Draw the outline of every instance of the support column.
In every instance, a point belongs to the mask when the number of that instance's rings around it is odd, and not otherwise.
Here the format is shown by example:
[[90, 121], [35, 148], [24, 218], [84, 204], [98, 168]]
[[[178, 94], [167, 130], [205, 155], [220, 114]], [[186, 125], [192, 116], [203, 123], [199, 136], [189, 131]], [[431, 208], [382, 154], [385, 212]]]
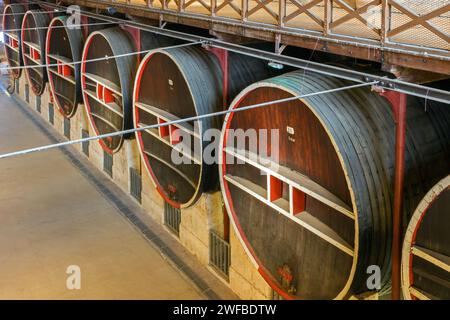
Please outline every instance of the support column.
[[403, 200], [404, 178], [405, 152], [406, 124], [407, 94], [390, 91], [383, 91], [379, 94], [386, 98], [391, 104], [396, 126], [395, 164], [394, 198], [393, 213], [393, 228], [392, 251], [392, 272], [391, 276], [392, 280], [392, 291], [391, 296], [392, 300], [400, 300], [401, 278], [401, 266], [402, 216]]

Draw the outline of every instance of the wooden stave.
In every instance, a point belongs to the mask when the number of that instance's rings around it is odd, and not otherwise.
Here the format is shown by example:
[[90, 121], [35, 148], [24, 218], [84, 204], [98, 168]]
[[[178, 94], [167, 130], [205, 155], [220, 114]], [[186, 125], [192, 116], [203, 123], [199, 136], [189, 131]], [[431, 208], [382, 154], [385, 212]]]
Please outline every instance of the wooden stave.
[[[175, 63], [183, 75], [190, 91], [195, 110], [195, 114], [183, 115], [187, 116], [202, 115], [222, 110], [224, 106], [223, 87], [223, 72], [217, 57], [211, 52], [200, 47], [187, 47], [171, 48], [156, 50], [148, 53], [144, 59], [142, 65], [156, 53], [162, 53], [168, 55]], [[247, 58], [232, 52], [228, 52], [228, 69], [229, 79], [236, 79], [228, 82], [228, 99], [232, 99], [236, 95], [248, 84], [266, 78], [271, 75], [265, 63], [255, 58]], [[192, 196], [186, 201], [179, 201], [172, 199], [160, 184], [143, 150], [144, 148], [140, 133], [136, 133], [143, 159], [153, 181], [157, 185], [157, 189], [164, 199], [173, 206], [184, 208], [195, 204], [203, 193], [218, 190], [218, 173], [216, 164], [206, 164], [203, 160], [199, 176], [196, 182], [197, 186]], [[208, 129], [220, 129], [222, 117], [203, 118], [199, 126], [200, 135]], [[146, 102], [139, 99], [139, 92], [135, 92], [135, 102]], [[202, 160], [203, 158], [203, 150], [209, 142], [202, 140]], [[137, 106], [134, 113], [136, 126]], [[144, 72], [141, 66], [138, 72]], [[140, 81], [139, 74], [136, 81]]]
[[[81, 29], [72, 29], [67, 27], [68, 16], [58, 16], [53, 18], [49, 25], [49, 31], [55, 22], [59, 22], [65, 28], [62, 28], [67, 36], [71, 55], [72, 62], [76, 62], [81, 61], [81, 57], [84, 41]], [[53, 96], [58, 109], [65, 118], [70, 119], [76, 114], [78, 104], [82, 102], [81, 75], [80, 71], [81, 65], [78, 63], [74, 65], [75, 90], [73, 96], [72, 104], [69, 113], [65, 112], [61, 105], [60, 99], [54, 93], [56, 89], [52, 80], [53, 76], [49, 70], [47, 67], [47, 75]], [[46, 52], [50, 53], [51, 39], [51, 32], [48, 32], [46, 40]], [[47, 62], [49, 65], [50, 61], [47, 56]]]
[[[26, 30], [21, 33], [22, 37], [22, 56], [23, 54], [23, 43], [26, 36], [31, 32], [37, 32], [37, 40], [39, 41], [40, 53], [40, 64], [45, 65], [46, 58], [45, 48], [47, 28], [50, 22], [50, 17], [47, 13], [40, 9], [36, 10], [31, 10], [27, 11], [23, 19], [22, 28], [25, 27], [26, 18], [30, 16], [33, 17], [34, 25], [40, 28], [46, 28], [44, 29], [30, 30]], [[45, 86], [47, 81], [47, 74], [46, 67], [38, 67], [42, 74], [42, 76], [39, 76], [39, 89], [32, 85], [32, 81], [30, 79], [29, 68], [25, 68], [25, 73], [27, 77], [28, 81], [33, 92], [38, 96], [42, 95], [45, 90]], [[23, 61], [24, 66], [27, 66], [25, 57]]]
[[[405, 174], [405, 188], [414, 184], [414, 188], [410, 191], [410, 196], [405, 201], [402, 220], [403, 222], [403, 230], [406, 230], [407, 226], [412, 214], [424, 196], [436, 183], [450, 172], [450, 136], [450, 116], [448, 106], [439, 102], [429, 101], [412, 97], [408, 97], [408, 102], [407, 119], [408, 119], [406, 135], [406, 147], [409, 152], [416, 154], [416, 165], [422, 166], [418, 176], [418, 183], [416, 176]], [[413, 119], [417, 116], [410, 111], [421, 112], [423, 118]], [[420, 122], [422, 126], [414, 125], [412, 121]], [[426, 137], [436, 144], [434, 145], [425, 140]], [[433, 139], [428, 138], [431, 132], [434, 136]], [[414, 194], [415, 188], [420, 189]], [[413, 161], [408, 158], [405, 161]], [[415, 109], [410, 107], [414, 105]]]
[[[380, 254], [378, 255], [385, 256], [385, 258], [379, 257], [366, 257], [365, 260], [372, 261], [378, 260], [378, 261], [382, 262], [384, 272], [383, 281], [385, 284], [389, 276], [388, 272], [390, 264], [390, 246], [386, 244], [390, 243], [390, 214], [385, 214], [385, 218], [380, 220], [376, 215], [369, 217], [365, 217], [370, 221], [374, 221], [379, 220], [378, 225], [385, 225], [385, 232], [386, 238], [384, 241], [386, 249], [384, 254]], [[390, 145], [392, 151], [395, 142], [393, 138], [395, 136], [393, 130], [394, 128], [392, 116], [391, 117], [390, 113], [388, 109], [387, 112], [382, 113], [378, 112], [378, 116], [373, 119], [381, 119], [385, 117], [385, 121], [389, 121], [391, 125], [379, 128], [383, 130], [388, 130], [385, 132], [390, 132], [390, 134], [385, 134], [384, 140], [384, 144]], [[384, 172], [388, 173], [393, 177], [393, 151], [390, 160], [391, 166], [386, 163], [383, 164]], [[372, 104], [372, 109], [377, 106], [373, 104], [377, 99], [379, 104], [383, 104], [386, 109], [386, 101], [379, 97], [373, 97], [373, 99], [367, 99], [369, 104]], [[392, 195], [390, 191], [385, 191], [385, 197], [388, 201], [385, 203], [384, 207], [390, 210], [390, 203], [392, 203]], [[348, 141], [350, 142], [347, 147], [353, 145], [358, 138], [358, 134], [354, 134], [347, 137]], [[363, 265], [368, 265], [364, 263], [363, 264], [361, 259], [359, 259], [358, 267], [354, 269], [358, 269], [361, 271], [355, 274], [363, 275], [362, 271], [364, 270]], [[323, 97], [314, 97], [306, 99], [312, 102], [316, 100], [316, 104]], [[385, 181], [384, 185], [390, 189], [392, 189], [392, 181]], [[359, 169], [360, 172], [369, 172], [367, 166], [361, 166]], [[352, 95], [354, 96], [356, 92], [360, 92], [359, 96], [364, 89], [360, 89], [358, 90], [352, 90], [349, 99]], [[227, 195], [225, 193], [224, 196], [228, 211], [230, 211], [228, 202], [231, 199], [227, 199]], [[290, 89], [297, 94], [301, 93], [294, 85]], [[356, 287], [352, 284], [352, 290], [355, 291], [362, 290]], [[265, 81], [267, 82], [276, 82], [277, 77], [272, 79]], [[366, 238], [359, 239], [359, 243], [367, 242]], [[411, 157], [411, 153], [407, 151], [407, 159]], [[373, 187], [377, 184], [373, 182], [372, 185], [372, 190], [377, 190]], [[286, 85], [279, 81], [278, 85], [281, 86]], [[343, 86], [347, 83], [343, 82], [338, 86]], [[353, 166], [349, 169], [353, 170], [358, 169]], [[221, 167], [221, 177], [223, 177], [223, 171]], [[338, 141], [339, 144], [343, 145], [343, 141]], [[225, 181], [221, 180], [222, 187]], [[407, 128], [410, 129], [414, 126], [412, 125]], [[222, 131], [222, 143], [224, 133]], [[236, 99], [232, 105], [237, 103]], [[317, 88], [316, 92], [321, 91]], [[373, 248], [377, 246], [372, 245], [372, 249]], [[248, 253], [253, 250], [247, 250]], [[361, 283], [364, 281], [360, 280], [358, 281]], [[340, 295], [340, 297], [344, 297], [345, 293], [344, 295]], [[240, 228], [235, 225], [236, 229]], [[304, 77], [300, 74], [300, 78]], [[408, 178], [404, 181], [408, 182]], [[278, 79], [283, 78], [283, 77], [278, 77]], [[343, 111], [347, 108], [342, 108]], [[308, 93], [306, 91], [302, 93]], [[382, 125], [383, 121], [380, 122]], [[346, 160], [348, 163], [349, 159]], [[248, 90], [251, 91], [252, 89]]]
[[[8, 13], [14, 14], [13, 18], [16, 23], [10, 23], [8, 27], [6, 22], [11, 16], [4, 15], [2, 21], [3, 30], [13, 29], [18, 30], [13, 32], [17, 37], [19, 44], [18, 49], [19, 51], [18, 56], [19, 66], [23, 66], [22, 48], [21, 39], [22, 41], [21, 30], [23, 18], [26, 10], [21, 4], [9, 4], [5, 6], [3, 13], [8, 14], [7, 10], [11, 11]], [[14, 79], [20, 78], [22, 71], [21, 67], [13, 71], [12, 74]], [[11, 65], [9, 56], [7, 48], [5, 50], [5, 54], [7, 58], [9, 66]]]
[[[349, 151], [358, 146], [358, 142], [359, 138], [371, 139], [366, 136], [361, 135], [356, 131], [347, 131], [346, 128], [351, 128], [351, 126], [347, 126], [346, 119], [343, 115], [338, 121], [336, 110], [323, 110], [321, 115], [327, 125], [327, 127], [338, 144], [340, 144], [342, 149], [341, 155], [343, 156], [345, 162], [354, 164], [356, 159], [359, 159], [359, 155], [363, 159], [367, 156], [363, 153], [357, 155], [353, 152]], [[373, 180], [369, 181], [361, 181], [355, 180], [352, 184], [356, 190], [361, 190], [362, 197], [355, 197], [355, 201], [359, 198], [363, 204], [356, 203], [357, 206], [371, 207], [373, 203], [372, 199], [365, 198], [367, 190], [376, 190], [376, 184]], [[348, 171], [356, 172], [354, 176], [369, 176], [372, 170], [365, 161], [360, 161], [357, 166], [348, 167]], [[359, 237], [357, 243], [360, 249], [363, 244], [368, 243], [367, 238], [374, 236], [368, 233], [364, 233], [365, 237]], [[378, 222], [376, 216], [368, 216], [364, 217], [366, 224], [382, 224], [382, 222]], [[337, 131], [333, 132], [333, 129], [330, 129], [337, 120], [340, 125], [340, 129], [343, 135], [340, 139], [335, 138], [340, 135]], [[339, 108], [345, 111], [346, 109], [340, 95], [335, 95], [336, 101], [342, 102]], [[310, 103], [320, 103], [320, 97], [315, 97], [310, 99]], [[336, 115], [335, 121], [330, 120], [330, 116], [335, 113]], [[313, 87], [311, 92], [321, 90], [322, 88]], [[335, 87], [337, 87], [346, 85], [348, 83], [342, 82]], [[348, 107], [350, 100], [350, 96], [346, 102]], [[358, 221], [358, 225], [361, 225], [363, 221]], [[369, 264], [382, 264], [378, 262]], [[332, 103], [331, 98], [327, 103]], [[370, 178], [375, 178], [378, 176], [375, 175]], [[352, 112], [355, 112], [355, 108], [353, 108]], [[379, 106], [374, 110], [378, 110]], [[354, 152], [361, 152], [359, 150]], [[348, 91], [346, 94], [350, 94]]]
[[[440, 221], [448, 212], [448, 204], [450, 189], [450, 175], [448, 175], [433, 186], [421, 200], [411, 217], [406, 230], [402, 248], [401, 278], [403, 298], [409, 300], [418, 298], [410, 290], [411, 286], [424, 292], [429, 299], [448, 299], [450, 295], [450, 289], [442, 291], [443, 287], [430, 287], [438, 292], [432, 292], [426, 291], [420, 286], [424, 284], [419, 277], [419, 286], [415, 284], [416, 276], [416, 271], [413, 266], [417, 265], [428, 268], [424, 271], [435, 276], [438, 269], [443, 279], [449, 282], [448, 272], [435, 267], [432, 263], [414, 256], [412, 252], [412, 247], [417, 245], [423, 248], [432, 250], [441, 254], [449, 256], [448, 247], [449, 237], [445, 231], [440, 236], [437, 232], [432, 234], [422, 233], [423, 229], [430, 228], [429, 222], [430, 215], [435, 215], [434, 219], [439, 218], [431, 224], [438, 222], [437, 226], [441, 228], [441, 233], [448, 225], [447, 221]], [[444, 212], [433, 210], [440, 206], [444, 206]], [[435, 249], [439, 246], [446, 249], [447, 253]], [[423, 241], [430, 242], [424, 245]], [[444, 238], [441, 237], [444, 233]]]

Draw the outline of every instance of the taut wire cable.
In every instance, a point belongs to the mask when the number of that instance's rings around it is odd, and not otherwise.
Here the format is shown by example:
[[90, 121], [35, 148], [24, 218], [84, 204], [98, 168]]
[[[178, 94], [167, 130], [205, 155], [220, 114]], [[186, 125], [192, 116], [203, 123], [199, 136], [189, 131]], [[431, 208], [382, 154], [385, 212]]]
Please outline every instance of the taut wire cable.
[[272, 105], [315, 96], [325, 94], [333, 93], [341, 91], [354, 89], [373, 85], [377, 85], [378, 81], [374, 81], [369, 83], [358, 84], [342, 87], [311, 93], [275, 100], [251, 105], [240, 107], [236, 109], [231, 109], [190, 117], [169, 121], [162, 123], [145, 126], [111, 133], [98, 135], [90, 137], [53, 144], [41, 146], [8, 153], [2, 154], [0, 155], [0, 159], [10, 158], [12, 157], [24, 155], [36, 152], [40, 152], [52, 149], [85, 142], [128, 134], [171, 125], [192, 121], [196, 121], [212, 117], [225, 115], [229, 113], [233, 113], [265, 107]]

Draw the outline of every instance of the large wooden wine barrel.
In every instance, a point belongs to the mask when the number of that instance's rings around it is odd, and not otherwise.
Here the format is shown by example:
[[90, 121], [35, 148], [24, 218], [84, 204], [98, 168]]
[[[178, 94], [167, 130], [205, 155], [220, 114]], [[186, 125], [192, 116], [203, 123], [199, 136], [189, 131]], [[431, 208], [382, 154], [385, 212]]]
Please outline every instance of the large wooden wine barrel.
[[41, 10], [28, 10], [23, 18], [22, 27], [22, 48], [23, 64], [28, 68], [25, 68], [25, 73], [31, 88], [34, 93], [39, 96], [44, 92], [47, 79], [46, 69], [44, 66], [46, 61], [45, 56], [45, 45], [47, 30], [47, 28], [50, 22], [50, 16], [45, 12]]
[[67, 25], [68, 16], [60, 16], [52, 19], [49, 26], [46, 41], [46, 53], [47, 73], [51, 92], [54, 98], [55, 103], [59, 110], [66, 118], [70, 118], [76, 113], [78, 104], [82, 101], [81, 90], [80, 63], [81, 57], [83, 46], [83, 38], [81, 28], [69, 28]]
[[430, 190], [419, 204], [412, 217], [405, 235], [403, 246], [402, 263], [402, 286], [404, 298], [409, 299], [422, 299], [426, 300], [433, 299], [450, 300], [450, 294], [450, 179], [449, 175], [438, 183]]
[[[135, 46], [131, 37], [127, 32], [117, 27], [92, 32], [87, 39], [83, 51], [81, 69], [81, 76], [83, 97], [92, 127], [97, 134], [105, 134], [129, 129], [133, 127], [132, 104], [132, 93], [134, 78], [138, 64], [138, 56], [135, 52], [157, 48], [165, 45], [169, 42], [173, 43], [176, 41], [145, 32], [141, 38], [139, 51]], [[98, 140], [104, 150], [110, 153], [115, 153], [121, 148], [124, 138], [131, 135], [127, 135]], [[88, 60], [103, 58], [108, 56], [121, 56], [116, 58], [91, 62]]]
[[[24, 7], [20, 4], [11, 4], [5, 6], [3, 13], [3, 18], [2, 25], [4, 33], [5, 53], [9, 66], [14, 67], [19, 67], [23, 65], [22, 55], [21, 36], [21, 30], [23, 18], [26, 11]], [[11, 69], [11, 75], [16, 79], [20, 77], [22, 68]]]
[[[315, 299], [345, 298], [352, 294], [367, 292], [368, 266], [379, 266], [381, 273], [381, 287], [385, 286], [389, 278], [395, 144], [395, 127], [390, 104], [367, 87], [271, 104], [266, 107], [229, 114], [225, 119], [220, 148], [220, 179], [226, 207], [238, 235], [252, 261], [269, 284], [284, 298]], [[449, 171], [448, 158], [448, 134], [432, 123], [440, 120], [436, 115], [445, 113], [446, 120], [450, 119], [447, 106], [430, 105], [425, 113], [423, 101], [410, 99], [408, 105], [408, 125], [406, 167], [407, 176], [405, 185], [419, 185], [425, 181], [431, 181], [443, 171]], [[298, 71], [255, 84], [245, 89], [232, 103], [231, 109], [347, 86], [348, 82]], [[279, 140], [269, 140], [267, 150], [255, 150], [252, 146], [259, 145], [264, 136], [251, 146], [235, 146], [232, 129], [279, 130]], [[413, 206], [419, 189], [406, 187], [405, 207]]]
[[[218, 58], [212, 52], [197, 46], [151, 51], [143, 60], [137, 73], [134, 96], [134, 115], [135, 127], [141, 127], [173, 120], [207, 114], [223, 109], [223, 75]], [[195, 203], [204, 191], [210, 191], [218, 187], [216, 161], [204, 161], [204, 149], [208, 143], [203, 134], [209, 129], [215, 128], [218, 133], [221, 123], [221, 117], [212, 117], [197, 121], [193, 121], [137, 132], [137, 138], [145, 165], [162, 197], [175, 208], [187, 207]], [[269, 69], [263, 62], [257, 59], [245, 57], [229, 52], [228, 61], [228, 95], [231, 99], [243, 88], [251, 83], [269, 77]], [[183, 159], [183, 162], [173, 159], [174, 155]]]

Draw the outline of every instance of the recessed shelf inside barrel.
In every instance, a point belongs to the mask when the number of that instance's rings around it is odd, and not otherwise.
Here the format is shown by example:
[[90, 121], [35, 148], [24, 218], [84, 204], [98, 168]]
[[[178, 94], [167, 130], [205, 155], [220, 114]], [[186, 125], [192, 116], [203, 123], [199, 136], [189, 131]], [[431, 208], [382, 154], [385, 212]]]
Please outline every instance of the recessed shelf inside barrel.
[[47, 28], [50, 22], [50, 16], [42, 10], [28, 10], [24, 16], [22, 24], [22, 51], [23, 63], [25, 67], [25, 73], [34, 94], [40, 96], [44, 91], [47, 78], [46, 68], [42, 66], [46, 63], [45, 54], [45, 43], [47, 31]]
[[[132, 92], [137, 65], [138, 49], [132, 37], [125, 31], [118, 27], [92, 32], [87, 39], [83, 50], [81, 70], [82, 91], [85, 104], [89, 117], [91, 125], [97, 134], [111, 133], [132, 128], [133, 123], [132, 116]], [[153, 49], [165, 44], [168, 40], [164, 37], [148, 33], [142, 33], [139, 39], [139, 51]], [[121, 148], [124, 139], [130, 135], [113, 137], [99, 140], [102, 147], [107, 153], [115, 153]], [[102, 59], [106, 57], [113, 57], [109, 59]]]
[[[199, 116], [218, 111], [223, 109], [223, 74], [219, 60], [215, 54], [199, 46], [190, 46], [156, 50], [148, 53], [140, 65], [136, 79], [134, 98], [134, 114], [135, 128], [175, 121], [185, 118]], [[209, 129], [219, 131], [222, 119], [218, 116], [191, 121], [178, 123], [137, 132], [138, 143], [147, 169], [163, 198], [175, 208], [188, 207], [196, 202], [203, 192], [218, 189], [215, 155], [209, 152], [205, 155], [204, 148], [210, 143], [203, 136]], [[254, 58], [250, 58], [233, 53], [228, 53], [228, 96], [232, 99], [242, 88], [251, 83], [269, 77], [271, 72], [264, 62]]]
[[[381, 287], [387, 286], [390, 272], [391, 225], [395, 143], [395, 126], [389, 102], [366, 88], [361, 88], [274, 104], [267, 107], [227, 114], [222, 132], [220, 178], [225, 205], [238, 235], [252, 261], [269, 284], [284, 298], [313, 299], [343, 298], [373, 290], [367, 287], [367, 266], [378, 265], [381, 270]], [[405, 207], [411, 206], [424, 182], [416, 178], [421, 177], [428, 182], [439, 170], [427, 170], [423, 155], [429, 153], [435, 160], [449, 158], [444, 146], [448, 144], [448, 137], [441, 135], [437, 119], [447, 117], [433, 106], [425, 113], [423, 101], [412, 99], [408, 104], [408, 124], [405, 186], [415, 185], [414, 189], [405, 187]], [[231, 108], [252, 105], [348, 85], [345, 81], [297, 71], [257, 83], [245, 89], [233, 102]], [[258, 136], [258, 142], [238, 147], [230, 137], [230, 129], [279, 131], [279, 141], [269, 141], [268, 150], [254, 149], [265, 136]], [[271, 157], [275, 152], [271, 147], [278, 144], [276, 158]], [[424, 129], [428, 136], [423, 138]]]
[[[5, 53], [7, 61], [9, 66], [14, 67], [19, 67], [23, 65], [22, 55], [21, 38], [21, 30], [23, 18], [26, 11], [24, 7], [20, 4], [10, 4], [5, 6], [3, 13], [3, 17], [2, 24], [5, 48]], [[16, 69], [12, 69], [11, 73], [14, 79], [18, 79], [21, 74], [21, 67]]]
[[449, 233], [450, 217], [450, 176], [447, 176], [435, 185], [426, 195], [420, 203], [411, 218], [405, 237], [403, 245], [402, 262], [402, 284], [403, 294], [406, 299], [433, 300], [450, 300], [450, 237]]
[[83, 38], [81, 28], [70, 28], [67, 26], [68, 16], [55, 17], [50, 23], [46, 41], [46, 52], [47, 72], [51, 91], [59, 111], [67, 118], [73, 117], [77, 109], [77, 105], [82, 101], [81, 92], [80, 63], [75, 63], [80, 61], [83, 47]]

